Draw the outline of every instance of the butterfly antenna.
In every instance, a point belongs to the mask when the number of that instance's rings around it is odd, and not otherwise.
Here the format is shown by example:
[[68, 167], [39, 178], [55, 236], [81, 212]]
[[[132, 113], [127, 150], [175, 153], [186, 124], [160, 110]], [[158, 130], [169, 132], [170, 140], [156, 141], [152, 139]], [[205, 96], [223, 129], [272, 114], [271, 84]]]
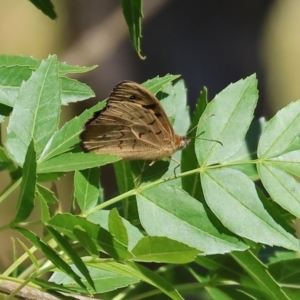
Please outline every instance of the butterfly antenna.
[[219, 143], [222, 147], [223, 145], [224, 144], [220, 141], [212, 139], [200, 138], [198, 137], [205, 133], [205, 131], [203, 131], [200, 133], [195, 137], [192, 139], [197, 139], [198, 138], [202, 140], [208, 141], [215, 142]]
[[[197, 128], [198, 126], [198, 124], [196, 125], [188, 131], [186, 135], [187, 135]], [[207, 119], [213, 116], [215, 116], [215, 114], [211, 114]], [[200, 133], [196, 138], [200, 135], [204, 133], [204, 131]]]
[[216, 142], [220, 144], [222, 147], [223, 145], [224, 144], [220, 141], [211, 139], [199, 138], [206, 141]]
[[194, 130], [199, 126], [197, 125], [194, 126], [194, 127], [189, 130], [186, 134], [187, 136]]

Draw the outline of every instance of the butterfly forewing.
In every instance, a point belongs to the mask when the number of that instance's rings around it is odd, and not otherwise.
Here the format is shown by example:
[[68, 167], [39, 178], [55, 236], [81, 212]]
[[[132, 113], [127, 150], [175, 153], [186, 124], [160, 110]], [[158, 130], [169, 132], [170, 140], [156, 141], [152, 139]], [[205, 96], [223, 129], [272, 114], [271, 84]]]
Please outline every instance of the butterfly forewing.
[[162, 107], [157, 98], [140, 85], [136, 83], [128, 81], [123, 81], [114, 88], [109, 96], [106, 107], [101, 111], [95, 113], [93, 117], [86, 122], [84, 130], [81, 135], [83, 150], [99, 153], [108, 153], [118, 155], [125, 159], [133, 160], [135, 159], [156, 160], [167, 156], [171, 156], [176, 150], [185, 146], [190, 140], [176, 135]]
[[170, 123], [163, 108], [157, 98], [146, 89], [140, 85], [134, 82], [128, 81], [123, 81], [118, 84], [112, 91], [109, 97], [109, 103], [120, 103], [120, 101], [127, 103], [133, 103], [147, 110], [152, 113], [163, 127], [169, 134], [169, 135], [174, 136], [174, 132], [173, 128]]

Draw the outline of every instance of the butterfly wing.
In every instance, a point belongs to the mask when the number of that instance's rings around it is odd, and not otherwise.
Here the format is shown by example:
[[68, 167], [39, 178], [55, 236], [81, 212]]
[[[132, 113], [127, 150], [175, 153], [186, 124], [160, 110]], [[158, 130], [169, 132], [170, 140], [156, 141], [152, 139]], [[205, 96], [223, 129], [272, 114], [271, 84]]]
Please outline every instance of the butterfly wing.
[[125, 159], [131, 160], [136, 159], [156, 160], [163, 157], [172, 155], [178, 148], [175, 144], [176, 136], [172, 127], [159, 101], [149, 92], [141, 86], [133, 82], [127, 81], [123, 81], [114, 88], [110, 95], [106, 106], [103, 110], [96, 113], [85, 125], [85, 129], [81, 135], [83, 148], [87, 151], [92, 151], [98, 153], [108, 153], [118, 155]]
[[141, 108], [143, 108], [150, 113], [155, 115], [155, 116], [158, 121], [170, 136], [174, 136], [174, 131], [164, 110], [157, 98], [146, 89], [140, 85], [134, 82], [128, 81], [122, 81], [114, 88], [109, 96], [108, 105], [113, 104], [113, 103], [117, 105], [121, 103], [130, 103], [138, 105]]

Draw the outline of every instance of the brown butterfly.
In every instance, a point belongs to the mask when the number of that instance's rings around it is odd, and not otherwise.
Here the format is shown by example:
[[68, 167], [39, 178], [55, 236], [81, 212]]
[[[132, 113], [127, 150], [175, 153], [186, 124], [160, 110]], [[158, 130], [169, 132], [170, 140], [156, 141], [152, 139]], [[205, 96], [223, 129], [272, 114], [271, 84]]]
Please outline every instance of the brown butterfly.
[[122, 81], [116, 85], [110, 94], [106, 106], [103, 110], [94, 113], [93, 117], [86, 122], [84, 126], [84, 130], [80, 136], [82, 140], [81, 145], [85, 152], [94, 152], [100, 154], [108, 154], [117, 155], [127, 160], [151, 160], [151, 165], [157, 160], [166, 157], [172, 158], [172, 154], [176, 151], [184, 148], [190, 141], [188, 138], [176, 135], [172, 126], [162, 106], [156, 97], [143, 87], [135, 82], [129, 81]]

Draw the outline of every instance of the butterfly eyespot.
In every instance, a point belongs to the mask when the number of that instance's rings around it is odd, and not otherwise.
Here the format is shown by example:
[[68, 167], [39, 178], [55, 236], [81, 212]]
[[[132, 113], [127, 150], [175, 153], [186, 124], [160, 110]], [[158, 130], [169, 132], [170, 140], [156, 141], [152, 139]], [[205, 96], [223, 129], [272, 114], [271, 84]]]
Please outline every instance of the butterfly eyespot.
[[136, 96], [135, 95], [131, 95], [129, 98], [129, 100], [135, 100], [136, 98]]

